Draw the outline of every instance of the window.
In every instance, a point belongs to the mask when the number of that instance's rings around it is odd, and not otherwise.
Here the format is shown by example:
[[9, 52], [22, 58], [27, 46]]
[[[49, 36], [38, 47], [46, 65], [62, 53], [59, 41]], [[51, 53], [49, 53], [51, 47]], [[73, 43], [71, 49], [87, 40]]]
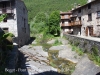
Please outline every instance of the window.
[[23, 12], [25, 15], [25, 8], [23, 8]]
[[10, 13], [11, 14], [7, 14], [7, 19], [14, 19], [14, 14]]
[[88, 7], [88, 9], [91, 9], [91, 4], [89, 4]]
[[84, 29], [85, 31], [85, 27], [83, 27]]
[[6, 8], [6, 3], [4, 3], [2, 7], [5, 8]]
[[79, 9], [78, 13], [81, 13], [81, 9]]
[[64, 21], [61, 22], [64, 23]]
[[24, 20], [24, 28], [25, 26], [25, 18]]
[[92, 14], [88, 14], [88, 21], [92, 21]]
[[81, 21], [81, 17], [79, 17], [80, 22]]
[[100, 11], [97, 11], [97, 19], [99, 17], [100, 19]]
[[26, 19], [24, 19], [24, 31], [26, 34], [26, 21], [25, 23]]

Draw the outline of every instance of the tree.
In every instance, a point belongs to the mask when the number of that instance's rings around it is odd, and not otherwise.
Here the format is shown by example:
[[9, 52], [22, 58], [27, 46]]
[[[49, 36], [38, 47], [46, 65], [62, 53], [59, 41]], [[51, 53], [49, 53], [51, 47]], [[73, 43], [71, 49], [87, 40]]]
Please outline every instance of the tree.
[[50, 14], [49, 18], [48, 27], [49, 25], [49, 30], [50, 34], [55, 35], [60, 35], [60, 24], [59, 26], [60, 20], [60, 16], [59, 12], [55, 11], [54, 11]]
[[47, 21], [47, 17], [45, 13], [43, 12], [39, 12], [35, 17], [35, 23], [46, 22]]
[[31, 34], [32, 35], [40, 33], [44, 33], [47, 28], [46, 22], [48, 21], [48, 15], [47, 14], [43, 12], [39, 12], [35, 17], [33, 20], [33, 21], [30, 22], [30, 26]]

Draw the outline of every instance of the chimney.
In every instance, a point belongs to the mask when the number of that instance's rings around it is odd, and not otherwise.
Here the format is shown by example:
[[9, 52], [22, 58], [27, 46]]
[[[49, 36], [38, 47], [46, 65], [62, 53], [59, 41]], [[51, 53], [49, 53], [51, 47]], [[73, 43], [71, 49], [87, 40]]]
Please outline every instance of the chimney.
[[79, 5], [78, 3], [78, 7], [81, 7], [80, 3]]

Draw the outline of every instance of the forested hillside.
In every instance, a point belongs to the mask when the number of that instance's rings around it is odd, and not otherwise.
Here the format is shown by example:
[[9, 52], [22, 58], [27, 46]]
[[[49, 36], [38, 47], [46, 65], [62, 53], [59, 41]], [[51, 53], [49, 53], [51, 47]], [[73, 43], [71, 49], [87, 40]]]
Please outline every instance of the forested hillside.
[[24, 0], [25, 3], [28, 9], [29, 14], [28, 12], [29, 17], [29, 21], [31, 21], [31, 18], [32, 20], [35, 16], [35, 14], [36, 16], [38, 12], [44, 12], [49, 14], [50, 13], [53, 11], [67, 11], [71, 9], [73, 7], [74, 7], [75, 4], [81, 4], [82, 5], [86, 3], [88, 1], [86, 0]]

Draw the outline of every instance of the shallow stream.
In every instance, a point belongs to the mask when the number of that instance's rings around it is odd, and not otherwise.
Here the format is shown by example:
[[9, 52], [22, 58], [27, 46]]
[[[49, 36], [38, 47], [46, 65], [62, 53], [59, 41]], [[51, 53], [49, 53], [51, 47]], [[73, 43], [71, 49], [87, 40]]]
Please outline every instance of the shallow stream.
[[44, 50], [44, 51], [48, 52], [48, 55], [49, 65], [53, 67], [58, 69], [58, 72], [63, 74], [70, 75], [72, 75], [70, 74], [74, 71], [75, 67], [76, 64], [68, 60], [61, 58], [58, 57], [59, 51], [57, 50], [49, 50], [50, 47], [52, 47], [52, 44], [47, 44], [48, 39], [47, 41], [47, 39], [43, 39], [39, 42], [40, 46], [41, 44], [42, 46]]
[[52, 51], [48, 51], [49, 57], [48, 58], [50, 65], [58, 69], [58, 73], [59, 72], [63, 74], [72, 75], [70, 74], [74, 71], [75, 67], [76, 64], [75, 64], [72, 62], [68, 60], [61, 58], [58, 57], [58, 55], [59, 51], [57, 50], [50, 50]]

